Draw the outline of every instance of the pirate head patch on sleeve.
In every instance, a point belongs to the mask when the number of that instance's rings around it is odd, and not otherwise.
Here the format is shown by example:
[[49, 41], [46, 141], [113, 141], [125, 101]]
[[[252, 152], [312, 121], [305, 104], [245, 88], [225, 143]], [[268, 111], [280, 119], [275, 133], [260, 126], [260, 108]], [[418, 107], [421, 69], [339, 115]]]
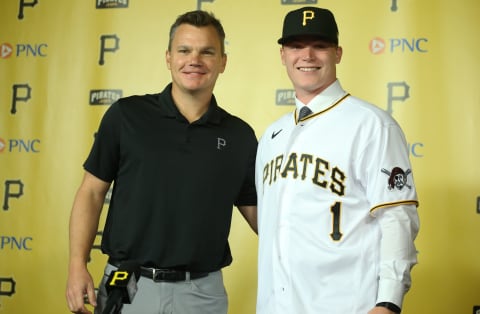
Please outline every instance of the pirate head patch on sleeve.
[[388, 189], [391, 190], [395, 189], [400, 190], [402, 190], [405, 186], [409, 189], [413, 188], [408, 183], [408, 175], [411, 174], [411, 169], [408, 169], [405, 171], [399, 167], [395, 167], [390, 171], [386, 170], [388, 169], [382, 168], [380, 171], [388, 176]]

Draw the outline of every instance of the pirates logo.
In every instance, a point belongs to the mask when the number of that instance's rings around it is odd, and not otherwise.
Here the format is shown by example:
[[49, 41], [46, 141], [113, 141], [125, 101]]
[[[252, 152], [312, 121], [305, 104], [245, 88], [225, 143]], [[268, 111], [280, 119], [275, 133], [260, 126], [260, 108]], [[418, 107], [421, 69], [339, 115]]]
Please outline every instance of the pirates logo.
[[410, 186], [407, 182], [408, 180], [408, 176], [411, 172], [410, 168], [405, 171], [399, 167], [394, 167], [391, 172], [383, 168], [381, 169], [381, 173], [382, 172], [389, 176], [388, 183], [388, 189], [391, 190], [397, 188], [395, 189], [401, 190], [405, 187], [406, 187], [411, 190], [411, 184]]

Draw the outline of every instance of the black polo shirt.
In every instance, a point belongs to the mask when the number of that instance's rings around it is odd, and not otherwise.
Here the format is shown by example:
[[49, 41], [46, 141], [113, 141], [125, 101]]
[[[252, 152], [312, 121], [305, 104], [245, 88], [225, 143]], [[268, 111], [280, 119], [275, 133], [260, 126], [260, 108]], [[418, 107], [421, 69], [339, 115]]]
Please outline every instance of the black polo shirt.
[[144, 265], [160, 267], [183, 268], [192, 271], [215, 271], [231, 263], [232, 259], [228, 242], [233, 205], [256, 205], [254, 174], [257, 140], [253, 129], [245, 122], [221, 109], [213, 96], [208, 110], [201, 119], [191, 124], [182, 116], [173, 102], [170, 83], [160, 94], [123, 98], [111, 105], [103, 117], [91, 151], [84, 165], [85, 170], [105, 181], [113, 183], [113, 190], [102, 239], [102, 251], [117, 261], [134, 260]]

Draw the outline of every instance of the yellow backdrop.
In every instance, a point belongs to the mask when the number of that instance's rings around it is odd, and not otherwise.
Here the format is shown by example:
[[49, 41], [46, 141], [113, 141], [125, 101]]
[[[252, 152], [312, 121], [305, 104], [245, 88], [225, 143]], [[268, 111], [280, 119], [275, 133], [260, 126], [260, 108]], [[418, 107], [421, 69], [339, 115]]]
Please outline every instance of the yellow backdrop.
[[[421, 230], [418, 237], [419, 263], [413, 270], [413, 286], [406, 298], [404, 312], [408, 314], [472, 313], [474, 305], [480, 305], [480, 198], [479, 136], [480, 132], [479, 60], [480, 42], [480, 2], [476, 0], [447, 1], [443, 0], [343, 0], [93, 0], [71, 1], [33, 0], [1, 0], [0, 5], [0, 193], [2, 205], [0, 212], [0, 313], [68, 313], [64, 296], [68, 255], [68, 220], [73, 197], [83, 174], [81, 166], [89, 150], [99, 121], [109, 104], [122, 96], [159, 92], [170, 79], [164, 59], [169, 27], [178, 14], [199, 8], [214, 12], [224, 25], [227, 35], [228, 62], [226, 72], [220, 76], [215, 93], [222, 107], [250, 122], [259, 137], [268, 124], [291, 109], [291, 86], [279, 59], [278, 39], [284, 14], [307, 3], [330, 8], [337, 17], [344, 54], [338, 73], [342, 84], [350, 93], [370, 101], [391, 113], [402, 124], [408, 140], [420, 201]], [[255, 312], [257, 239], [236, 211], [230, 238], [235, 262], [225, 270], [225, 280], [230, 299], [230, 314], [247, 314]], [[89, 266], [98, 282], [106, 259], [98, 249], [93, 249]], [[94, 243], [100, 244], [101, 233]]]

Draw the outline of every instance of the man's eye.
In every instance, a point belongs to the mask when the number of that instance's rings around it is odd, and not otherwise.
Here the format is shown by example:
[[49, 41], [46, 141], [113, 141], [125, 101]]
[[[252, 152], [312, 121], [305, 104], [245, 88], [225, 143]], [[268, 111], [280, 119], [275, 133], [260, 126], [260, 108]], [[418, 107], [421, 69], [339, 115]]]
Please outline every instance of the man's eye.
[[293, 50], [297, 50], [303, 48], [301, 47], [303, 46], [299, 45], [292, 44], [288, 46], [288, 48]]

